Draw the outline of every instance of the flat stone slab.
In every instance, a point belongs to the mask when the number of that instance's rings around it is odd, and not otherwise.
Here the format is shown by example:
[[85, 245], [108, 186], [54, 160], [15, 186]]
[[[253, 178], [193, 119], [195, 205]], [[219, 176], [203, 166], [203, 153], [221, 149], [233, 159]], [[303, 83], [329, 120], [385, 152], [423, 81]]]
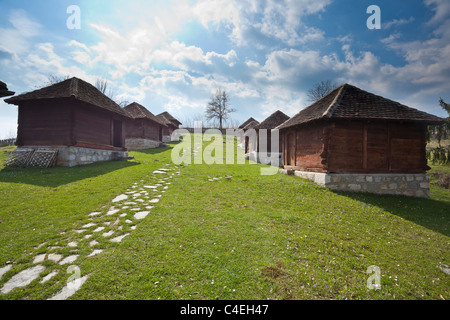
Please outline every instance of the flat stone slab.
[[111, 230], [102, 234], [104, 235], [102, 236], [106, 237], [110, 237], [114, 232], [114, 230]]
[[128, 233], [125, 234], [117, 237], [116, 237], [112, 239], [109, 240], [112, 242], [121, 242], [123, 239], [124, 238], [130, 234]]
[[439, 268], [445, 273], [449, 275], [450, 275], [450, 267], [444, 264], [440, 264], [442, 265], [439, 265]]
[[46, 254], [42, 254], [38, 255], [34, 258], [33, 263], [34, 264], [41, 263], [45, 260]]
[[90, 216], [96, 216], [101, 214], [101, 212], [93, 212], [88, 215]]
[[89, 244], [90, 246], [94, 246], [98, 244], [99, 244], [99, 242], [95, 240], [91, 241]]
[[105, 229], [105, 227], [99, 227], [94, 230], [92, 231], [95, 232], [99, 232]]
[[128, 199], [128, 195], [122, 194], [116, 197], [112, 200], [113, 203], [122, 201]]
[[120, 211], [120, 209], [111, 209], [113, 210], [109, 210], [106, 215], [112, 215]]
[[74, 294], [78, 291], [87, 279], [88, 275], [85, 276], [80, 278], [79, 278], [67, 283], [67, 285], [58, 293], [54, 296], [48, 299], [49, 300], [65, 300]]
[[79, 255], [70, 255], [72, 256], [68, 256], [58, 263], [61, 265], [68, 264], [73, 262], [77, 259]]
[[58, 272], [59, 271], [54, 270], [56, 271], [53, 271], [44, 277], [40, 282], [40, 283], [44, 283], [48, 281], [55, 276]]
[[101, 253], [105, 250], [101, 249], [94, 249], [91, 254], [88, 255], [88, 257], [91, 257]]
[[48, 255], [47, 259], [53, 261], [53, 262], [57, 262], [61, 260], [63, 257], [63, 255], [54, 253], [52, 253]]
[[0, 280], [2, 276], [12, 268], [12, 265], [7, 265], [1, 268], [0, 269]]
[[96, 225], [96, 224], [91, 222], [91, 223], [86, 224], [81, 227], [83, 228], [88, 228]]
[[38, 278], [40, 274], [41, 273], [45, 270], [45, 266], [39, 265], [22, 271], [15, 275], [7, 282], [4, 285], [0, 291], [0, 293], [4, 294], [8, 293], [16, 288], [27, 286], [29, 284], [34, 280]]
[[155, 189], [159, 187], [157, 186], [149, 185], [145, 185], [144, 188]]
[[140, 219], [144, 219], [150, 212], [151, 211], [139, 211], [141, 212], [137, 212], [134, 216], [134, 218], [140, 220]]
[[163, 174], [167, 173], [167, 172], [160, 170], [156, 170], [152, 172], [155, 174]]

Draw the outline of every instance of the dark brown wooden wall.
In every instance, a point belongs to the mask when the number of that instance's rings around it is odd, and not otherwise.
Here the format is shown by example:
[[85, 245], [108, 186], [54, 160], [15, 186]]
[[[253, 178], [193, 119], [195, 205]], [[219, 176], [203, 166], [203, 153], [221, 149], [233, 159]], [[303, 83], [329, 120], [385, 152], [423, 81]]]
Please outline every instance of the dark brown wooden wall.
[[311, 124], [305, 126], [293, 128], [295, 129], [284, 130], [280, 133], [282, 137], [283, 153], [283, 161], [286, 166], [292, 166], [299, 170], [319, 172], [325, 172], [324, 163], [324, 137], [325, 139], [324, 131], [327, 127], [327, 125], [319, 124]]
[[156, 141], [160, 141], [159, 135], [159, 131], [160, 125], [150, 120], [144, 120], [144, 136], [146, 139], [150, 139]]
[[148, 119], [135, 119], [133, 120], [127, 120], [126, 138], [139, 138], [148, 139], [156, 141], [160, 141], [159, 132], [161, 125], [154, 122]]
[[29, 103], [23, 103], [19, 106], [18, 127], [18, 146], [59, 146], [57, 145], [109, 148], [113, 148], [113, 118], [122, 122], [122, 137], [119, 137], [123, 147], [125, 128], [124, 117], [98, 108], [82, 102], [64, 99], [62, 100], [46, 100]]
[[421, 173], [427, 170], [425, 154], [425, 142], [426, 126], [415, 123], [404, 123], [375, 121], [373, 122], [351, 121], [345, 122], [336, 122], [330, 136], [328, 151], [328, 155], [327, 168], [329, 172], [343, 172], [350, 173], [354, 172], [383, 173]]
[[93, 108], [89, 108], [85, 106], [76, 105], [74, 108], [74, 118], [73, 135], [75, 143], [83, 143], [97, 145], [112, 146], [112, 114]]
[[421, 124], [378, 121], [338, 121], [336, 122], [322, 122], [297, 127], [286, 130], [282, 130], [283, 160], [285, 167], [300, 170], [320, 172], [353, 173], [422, 173], [428, 170], [425, 151], [426, 139], [426, 126]]
[[64, 104], [49, 101], [45, 102], [24, 103], [19, 106], [18, 111], [18, 137], [17, 141], [19, 146], [43, 146], [66, 145], [70, 145], [70, 107]]

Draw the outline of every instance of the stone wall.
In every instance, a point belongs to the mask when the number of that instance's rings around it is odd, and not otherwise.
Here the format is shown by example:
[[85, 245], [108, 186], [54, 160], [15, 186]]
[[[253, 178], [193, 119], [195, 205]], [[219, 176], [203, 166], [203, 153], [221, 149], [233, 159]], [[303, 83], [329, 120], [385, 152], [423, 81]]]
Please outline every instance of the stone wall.
[[125, 140], [125, 147], [129, 150], [140, 150], [156, 148], [160, 146], [160, 142], [148, 139], [138, 138], [131, 138]]
[[293, 174], [302, 178], [309, 179], [317, 184], [333, 190], [349, 191], [356, 192], [367, 192], [379, 194], [403, 195], [424, 198], [429, 198], [430, 192], [429, 176], [425, 174], [339, 174], [317, 173], [311, 172], [287, 170], [281, 168], [280, 172], [288, 174]]
[[79, 165], [83, 165], [101, 161], [114, 161], [123, 160], [127, 159], [128, 155], [127, 151], [118, 151], [98, 149], [87, 148], [68, 146], [53, 146], [49, 147], [37, 146], [31, 146], [28, 148], [58, 150], [57, 162], [56, 165], [59, 166], [66, 166], [71, 167]]

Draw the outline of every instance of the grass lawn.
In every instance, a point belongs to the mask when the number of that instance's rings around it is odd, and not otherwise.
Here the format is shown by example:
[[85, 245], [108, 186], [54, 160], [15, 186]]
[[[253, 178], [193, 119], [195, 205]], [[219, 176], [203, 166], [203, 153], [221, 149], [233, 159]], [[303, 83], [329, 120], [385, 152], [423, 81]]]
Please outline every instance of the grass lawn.
[[[261, 164], [193, 164], [180, 167], [180, 174], [174, 176], [170, 186], [146, 218], [137, 223], [137, 228], [120, 243], [109, 244], [96, 237], [106, 250], [94, 257], [86, 257], [90, 246], [72, 231], [89, 222], [88, 212], [107, 210], [115, 196], [124, 192], [136, 182], [147, 183], [155, 182], [151, 172], [163, 166], [175, 168], [170, 156], [174, 144], [169, 148], [129, 153], [136, 159], [125, 162], [98, 163], [74, 168], [30, 169], [1, 169], [0, 174], [0, 267], [13, 262], [13, 267], [0, 280], [0, 287], [17, 272], [31, 266], [34, 255], [50, 250], [50, 246], [63, 246], [57, 251], [64, 255], [81, 254], [76, 263], [82, 275], [89, 275], [88, 280], [71, 299], [350, 299], [450, 299], [450, 277], [439, 268], [450, 263], [449, 245], [450, 241], [450, 191], [431, 184], [431, 199], [420, 199], [397, 196], [333, 192], [300, 178], [281, 174], [260, 175]], [[36, 280], [26, 287], [1, 295], [0, 299], [46, 299], [60, 289], [70, 276], [66, 266], [56, 266], [50, 261], [44, 261], [47, 266], [60, 271], [55, 277], [43, 284]], [[381, 290], [367, 289], [368, 266], [379, 266], [381, 273]], [[0, 148], [0, 164], [7, 158], [8, 150]], [[74, 239], [80, 243], [75, 249], [63, 245]], [[448, 169], [433, 167], [432, 171]]]

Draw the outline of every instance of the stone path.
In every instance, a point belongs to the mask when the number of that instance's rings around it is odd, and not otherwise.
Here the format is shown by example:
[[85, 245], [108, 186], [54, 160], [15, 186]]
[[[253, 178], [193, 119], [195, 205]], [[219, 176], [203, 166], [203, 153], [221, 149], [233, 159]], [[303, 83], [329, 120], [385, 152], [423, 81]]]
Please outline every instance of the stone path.
[[[10, 263], [0, 267], [0, 280], [4, 284], [0, 289], [0, 295], [7, 294], [17, 289], [25, 287], [33, 283], [37, 290], [42, 285], [50, 281], [60, 273], [66, 273], [68, 278], [63, 288], [49, 296], [48, 300], [64, 300], [73, 295], [88, 280], [89, 274], [73, 278], [69, 272], [70, 268], [81, 258], [90, 258], [99, 255], [115, 243], [119, 243], [136, 229], [138, 222], [148, 217], [155, 204], [159, 202], [162, 196], [170, 186], [172, 177], [181, 174], [177, 165], [171, 168], [161, 168], [154, 171], [148, 176], [135, 183], [122, 194], [118, 195], [112, 200], [110, 205], [105, 206], [100, 210], [87, 214], [88, 222], [68, 232], [59, 233], [60, 239], [42, 243], [34, 248], [30, 248], [31, 262], [32, 266], [28, 263]], [[92, 250], [87, 254], [81, 248], [87, 245]], [[54, 280], [54, 287], [60, 287], [58, 280]], [[71, 248], [68, 254], [67, 248]], [[1, 279], [7, 279], [6, 283]]]

